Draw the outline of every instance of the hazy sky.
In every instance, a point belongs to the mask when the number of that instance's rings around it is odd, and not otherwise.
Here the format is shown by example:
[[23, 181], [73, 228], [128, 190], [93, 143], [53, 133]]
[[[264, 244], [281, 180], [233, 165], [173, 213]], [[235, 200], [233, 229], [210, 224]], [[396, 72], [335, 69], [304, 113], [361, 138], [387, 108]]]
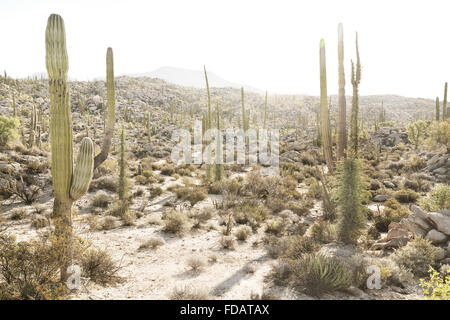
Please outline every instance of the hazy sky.
[[45, 29], [49, 13], [60, 13], [65, 20], [70, 69], [69, 77], [80, 79], [104, 76], [106, 48], [110, 45], [114, 50], [116, 75], [151, 71], [164, 65], [199, 70], [206, 64], [207, 69], [230, 81], [241, 83], [274, 93], [292, 93], [319, 94], [319, 40], [325, 38], [327, 57], [328, 89], [331, 94], [337, 93], [337, 26], [340, 21], [344, 24], [346, 85], [347, 93], [351, 95], [350, 72], [350, 59], [354, 57], [355, 30], [359, 33], [362, 68], [361, 94], [397, 94], [415, 97], [442, 98], [444, 82], [450, 80], [450, 4], [449, 0], [435, 1], [383, 1], [347, 1], [343, 0], [319, 1], [207, 0], [203, 1], [189, 0], [107, 0], [48, 1], [30, 0], [0, 0], [0, 69], [20, 77], [45, 71]]

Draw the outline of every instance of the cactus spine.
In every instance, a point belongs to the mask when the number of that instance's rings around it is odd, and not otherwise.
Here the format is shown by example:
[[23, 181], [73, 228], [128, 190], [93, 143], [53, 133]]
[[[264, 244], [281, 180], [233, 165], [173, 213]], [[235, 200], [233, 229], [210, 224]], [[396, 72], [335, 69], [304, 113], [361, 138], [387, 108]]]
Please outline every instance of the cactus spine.
[[[88, 190], [97, 158], [93, 159], [94, 149], [92, 140], [86, 137], [82, 140], [76, 163], [75, 171], [73, 169], [72, 124], [69, 91], [67, 80], [68, 66], [68, 59], [66, 47], [65, 27], [62, 17], [56, 14], [51, 14], [48, 19], [46, 31], [46, 66], [49, 78], [50, 104], [50, 128], [52, 163], [52, 176], [55, 200], [54, 198], [53, 216], [55, 220], [56, 234], [60, 237], [62, 244], [67, 250], [61, 262], [61, 280], [64, 281], [68, 278], [67, 269], [71, 262], [72, 234], [72, 218], [71, 213], [72, 203], [80, 198]], [[108, 126], [112, 133], [114, 122], [114, 106], [109, 105]], [[114, 93], [108, 85], [108, 97], [114, 97]], [[112, 57], [112, 50], [108, 49], [108, 56]]]
[[361, 76], [361, 69], [359, 53], [358, 42], [358, 35], [356, 32], [356, 60], [357, 58], [356, 65], [356, 70], [353, 60], [351, 62], [352, 66], [352, 70], [351, 81], [353, 89], [352, 105], [351, 116], [351, 129], [350, 133], [351, 145], [351, 150], [352, 154], [356, 157], [358, 152], [358, 122], [359, 100], [359, 93], [358, 93]]
[[436, 97], [436, 111], [435, 120], [438, 121], [440, 120], [440, 104], [439, 99], [440, 98]]
[[323, 146], [325, 157], [326, 163], [329, 171], [332, 173], [334, 168], [332, 156], [332, 151], [330, 131], [330, 124], [327, 91], [326, 64], [325, 48], [325, 44], [323, 38], [320, 42], [320, 94], [321, 92], [320, 101], [320, 112]]
[[343, 29], [342, 22], [338, 26], [338, 68], [339, 82], [338, 113], [338, 139], [337, 158], [338, 160], [345, 156], [345, 152], [347, 147], [347, 138], [346, 115], [346, 108], [345, 87], [345, 83], [344, 62], [343, 64], [344, 56]]

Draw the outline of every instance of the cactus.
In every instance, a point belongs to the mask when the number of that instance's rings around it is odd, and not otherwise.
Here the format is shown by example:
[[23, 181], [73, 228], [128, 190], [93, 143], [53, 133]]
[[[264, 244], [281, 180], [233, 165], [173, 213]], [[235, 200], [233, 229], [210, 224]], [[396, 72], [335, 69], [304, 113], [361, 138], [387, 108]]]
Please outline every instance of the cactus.
[[247, 125], [246, 115], [247, 115], [245, 108], [244, 93], [244, 89], [245, 88], [241, 87], [241, 95], [242, 119], [242, 128], [244, 131], [245, 132], [248, 130]]
[[345, 77], [343, 59], [344, 61], [344, 54], [343, 31], [343, 26], [341, 22], [338, 26], [338, 63], [339, 87], [338, 110], [338, 139], [337, 158], [338, 160], [345, 156], [345, 152], [347, 147], [347, 138], [346, 115], [346, 108], [345, 85]]
[[263, 127], [265, 130], [267, 125], [268, 109], [268, 93], [266, 90], [265, 99], [264, 116], [264, 120]]
[[[93, 175], [93, 171], [107, 156], [104, 151], [109, 149], [110, 140], [98, 156], [93, 159], [94, 149], [92, 140], [86, 137], [82, 140], [76, 163], [75, 171], [73, 170], [72, 125], [69, 91], [67, 80], [68, 66], [68, 59], [66, 47], [65, 27], [62, 17], [56, 14], [51, 14], [48, 19], [46, 31], [46, 65], [49, 78], [50, 104], [50, 123], [52, 179], [53, 180], [54, 196], [53, 218], [55, 219], [56, 234], [60, 237], [63, 247], [67, 250], [61, 261], [61, 280], [64, 281], [68, 278], [67, 269], [71, 262], [72, 234], [72, 220], [71, 211], [73, 202], [77, 200], [87, 191]], [[108, 86], [108, 129], [112, 136], [114, 123], [114, 88], [112, 68], [112, 51], [109, 47], [107, 56], [108, 64], [107, 80]]]
[[12, 103], [13, 113], [13, 117], [17, 117], [17, 111], [15, 99], [15, 95], [13, 92], [12, 97]]
[[[206, 68], [204, 65], [204, 72], [206, 84], [207, 92], [207, 108], [208, 106], [207, 113], [205, 123], [206, 127], [205, 128], [205, 132], [213, 127], [213, 122], [211, 106], [211, 99], [209, 83]], [[206, 167], [206, 175], [208, 180], [211, 180], [213, 175], [213, 168], [211, 164], [207, 164]], [[206, 160], [209, 162], [210, 158]]]
[[320, 42], [320, 102], [321, 133], [322, 133], [323, 146], [325, 157], [326, 163], [329, 171], [332, 173], [334, 169], [334, 166], [332, 156], [332, 151], [330, 129], [330, 123], [327, 93], [326, 63], [325, 50], [325, 44], [323, 38]]
[[446, 121], [446, 120], [449, 115], [447, 113], [447, 95], [448, 83], [446, 82], [445, 84], [444, 93], [443, 108], [442, 121]]
[[215, 172], [215, 181], [219, 181], [223, 179], [224, 175], [223, 158], [222, 135], [220, 131], [221, 130], [220, 111], [220, 107], [218, 102], [217, 101], [216, 110], [216, 124], [217, 128], [216, 147], [216, 151]]
[[356, 70], [353, 60], [351, 62], [352, 68], [351, 81], [353, 89], [352, 105], [351, 116], [351, 126], [350, 130], [351, 148], [352, 156], [356, 157], [358, 153], [358, 141], [359, 137], [358, 126], [359, 97], [359, 93], [358, 93], [361, 76], [361, 69], [359, 53], [358, 42], [358, 35], [356, 32]]
[[121, 134], [120, 139], [120, 159], [119, 163], [120, 167], [119, 178], [118, 193], [119, 199], [123, 202], [125, 202], [128, 196], [128, 186], [126, 174], [126, 145], [124, 127], [122, 126]]
[[439, 99], [440, 98], [436, 97], [436, 109], [435, 120], [438, 121], [440, 120], [440, 104]]

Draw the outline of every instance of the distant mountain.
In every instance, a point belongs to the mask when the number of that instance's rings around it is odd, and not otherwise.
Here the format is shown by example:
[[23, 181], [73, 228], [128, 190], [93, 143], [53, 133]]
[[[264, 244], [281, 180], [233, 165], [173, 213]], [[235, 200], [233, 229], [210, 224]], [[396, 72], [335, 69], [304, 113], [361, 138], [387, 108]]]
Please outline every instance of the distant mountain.
[[[203, 70], [192, 70], [180, 68], [166, 66], [157, 69], [151, 72], [129, 75], [133, 77], [143, 77], [158, 78], [174, 84], [191, 87], [201, 88], [205, 88], [205, 80]], [[213, 73], [208, 70], [208, 79], [210, 87], [222, 87], [239, 88], [244, 87], [245, 91], [250, 91], [258, 93], [262, 93], [263, 91], [253, 87], [231, 82], [228, 81]]]

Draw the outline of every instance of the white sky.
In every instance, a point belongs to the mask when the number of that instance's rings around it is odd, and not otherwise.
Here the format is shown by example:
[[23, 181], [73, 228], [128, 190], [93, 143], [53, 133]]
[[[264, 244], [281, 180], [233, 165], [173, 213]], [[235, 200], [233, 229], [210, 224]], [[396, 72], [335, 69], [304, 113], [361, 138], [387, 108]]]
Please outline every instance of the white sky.
[[116, 75], [151, 71], [164, 65], [199, 70], [205, 64], [208, 70], [227, 80], [253, 86], [274, 93], [292, 93], [319, 95], [319, 40], [325, 38], [327, 53], [328, 90], [331, 95], [337, 93], [337, 26], [340, 21], [344, 24], [345, 54], [345, 65], [347, 80], [347, 94], [351, 93], [350, 74], [350, 59], [354, 57], [355, 30], [359, 32], [360, 50], [363, 69], [360, 94], [397, 94], [414, 97], [442, 98], [444, 82], [450, 80], [450, 4], [448, 0], [437, 1], [393, 0], [360, 1], [332, 0], [328, 1], [238, 0], [149, 0], [145, 1], [129, 0], [80, 0], [76, 1], [54, 0], [0, 0], [0, 68], [15, 76], [22, 77], [45, 71], [45, 29], [49, 13], [60, 13], [65, 20], [71, 78], [82, 79], [104, 76], [106, 48], [110, 45], [114, 50]]

